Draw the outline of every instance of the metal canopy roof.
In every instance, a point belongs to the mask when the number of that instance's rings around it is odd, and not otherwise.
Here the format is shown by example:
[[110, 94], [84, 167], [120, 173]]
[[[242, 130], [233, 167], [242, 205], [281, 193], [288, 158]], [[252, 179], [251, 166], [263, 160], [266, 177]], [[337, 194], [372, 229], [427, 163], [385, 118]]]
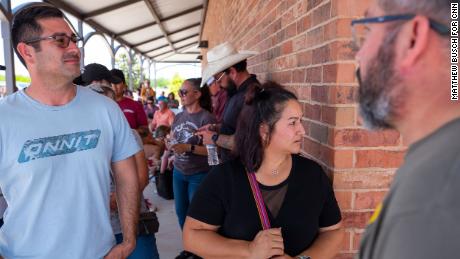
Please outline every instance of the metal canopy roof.
[[208, 0], [77, 0], [43, 0], [58, 7], [91, 26], [98, 32], [106, 34], [137, 53], [157, 62], [180, 62], [195, 63], [199, 62], [196, 58], [200, 53], [198, 46], [201, 36]]

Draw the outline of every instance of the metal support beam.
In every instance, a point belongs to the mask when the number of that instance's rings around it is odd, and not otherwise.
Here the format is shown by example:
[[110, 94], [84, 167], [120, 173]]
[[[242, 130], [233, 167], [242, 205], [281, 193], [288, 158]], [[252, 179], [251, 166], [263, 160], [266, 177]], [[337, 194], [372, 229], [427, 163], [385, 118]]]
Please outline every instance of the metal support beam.
[[134, 58], [133, 51], [131, 48], [128, 52], [129, 57], [128, 66], [128, 86], [129, 90], [132, 90], [133, 88], [133, 62]]
[[156, 23], [157, 23], [162, 33], [170, 46], [175, 53], [176, 51], [176, 49], [174, 47], [172, 42], [168, 36], [168, 34], [163, 25], [153, 5], [150, 1], [151, 0], [144, 0], [144, 2], [147, 6]]
[[[183, 41], [199, 36], [199, 34], [195, 34], [190, 36], [189, 36], [181, 39], [174, 42], [172, 43], [174, 44], [181, 43], [179, 42]], [[153, 49], [148, 50], [141, 53], [141, 54], [145, 55], [144, 54], [160, 49], [168, 46], [168, 44], [164, 44], [166, 45], [159, 46]]]
[[[176, 33], [184, 31], [200, 25], [200, 23], [197, 23], [190, 25], [177, 30], [169, 33], [168, 36], [170, 36]], [[163, 38], [163, 36], [159, 36], [159, 37], [152, 38], [136, 44], [132, 46], [137, 47], [139, 46], [153, 41], [158, 40]]]
[[[10, 24], [11, 19], [7, 20], [1, 19], [1, 29], [3, 41], [3, 46], [5, 62], [6, 69], [5, 74], [7, 95], [17, 91], [15, 79], [14, 58], [13, 48], [11, 38], [11, 22]], [[3, 9], [2, 12], [4, 11], [11, 16], [11, 4], [10, 0], [3, 0], [1, 1]]]
[[173, 50], [167, 51], [152, 57], [153, 58], [155, 59], [156, 58], [163, 55], [174, 52], [175, 53], [180, 53], [181, 50], [186, 49], [194, 45], [196, 45], [199, 43], [197, 42], [193, 42], [195, 43], [188, 44], [179, 48], [179, 49], [176, 50], [178, 51], [171, 51]]
[[141, 1], [143, 0], [127, 0], [122, 2], [99, 9], [86, 14], [83, 14], [83, 20], [87, 20], [93, 17], [106, 13], [125, 7], [136, 3]]
[[154, 69], [154, 87], [156, 93], [157, 91], [157, 74], [156, 65], [156, 61], [153, 61]]
[[[165, 18], [161, 19], [160, 20], [161, 23], [190, 13], [194, 12], [203, 8], [203, 5], [199, 5], [199, 6], [194, 7], [181, 12]], [[154, 25], [158, 23], [157, 21], [149, 23], [133, 28], [129, 29], [130, 30], [123, 31], [117, 34], [117, 37], [119, 37], [123, 35], [131, 33], [136, 31], [141, 30]]]
[[[80, 49], [81, 56], [80, 59], [80, 70], [83, 71], [85, 65], [84, 60], [85, 55], [85, 51], [84, 46], [86, 45], [82, 45], [82, 47]], [[77, 32], [80, 38], [81, 37], [83, 40], [83, 22], [82, 20], [78, 20], [78, 32]]]
[[115, 67], [115, 40], [112, 36], [111, 39], [111, 43], [110, 41], [112, 55], [111, 56], [111, 64], [113, 70]]

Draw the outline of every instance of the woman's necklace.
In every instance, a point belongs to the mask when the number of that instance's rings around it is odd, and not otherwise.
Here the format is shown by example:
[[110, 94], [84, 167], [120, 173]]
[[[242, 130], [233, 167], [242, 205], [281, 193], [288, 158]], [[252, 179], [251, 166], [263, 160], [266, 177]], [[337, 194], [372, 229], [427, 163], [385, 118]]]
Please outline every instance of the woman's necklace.
[[279, 173], [279, 169], [285, 160], [283, 159], [278, 165], [276, 168], [271, 170], [271, 175], [273, 176], [277, 176]]

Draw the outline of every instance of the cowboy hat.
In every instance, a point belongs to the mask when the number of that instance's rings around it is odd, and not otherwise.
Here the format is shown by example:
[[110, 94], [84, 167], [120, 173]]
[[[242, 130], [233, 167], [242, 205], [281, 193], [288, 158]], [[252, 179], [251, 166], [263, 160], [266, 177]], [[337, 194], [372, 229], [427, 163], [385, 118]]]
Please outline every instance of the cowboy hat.
[[218, 45], [211, 49], [207, 53], [207, 58], [208, 64], [203, 70], [201, 86], [205, 85], [212, 76], [248, 58], [258, 54], [258, 52], [254, 51], [249, 51], [245, 50], [237, 51], [229, 42], [225, 42], [219, 45]]

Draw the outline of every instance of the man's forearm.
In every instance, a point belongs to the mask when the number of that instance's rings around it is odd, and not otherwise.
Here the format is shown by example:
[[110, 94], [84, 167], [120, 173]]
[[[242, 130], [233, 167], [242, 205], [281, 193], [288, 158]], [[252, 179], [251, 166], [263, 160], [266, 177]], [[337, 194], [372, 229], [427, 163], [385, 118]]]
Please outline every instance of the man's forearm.
[[116, 194], [119, 213], [124, 238], [123, 242], [135, 244], [139, 211], [139, 205], [140, 197], [139, 184], [134, 157], [129, 158], [117, 163], [114, 167], [116, 187]]
[[216, 143], [218, 146], [229, 150], [233, 150], [234, 146], [234, 135], [226, 135], [220, 134], [218, 138]]

